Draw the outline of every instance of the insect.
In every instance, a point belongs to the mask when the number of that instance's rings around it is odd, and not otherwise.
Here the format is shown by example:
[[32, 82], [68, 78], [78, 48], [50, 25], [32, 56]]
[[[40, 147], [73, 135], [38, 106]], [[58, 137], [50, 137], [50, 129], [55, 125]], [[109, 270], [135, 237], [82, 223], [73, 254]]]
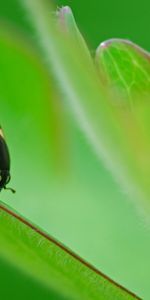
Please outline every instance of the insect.
[[15, 190], [11, 188], [7, 188], [6, 186], [10, 180], [11, 176], [10, 175], [10, 157], [8, 148], [4, 138], [3, 132], [1, 126], [0, 128], [0, 192], [4, 187], [4, 189], [8, 189], [15, 193]]

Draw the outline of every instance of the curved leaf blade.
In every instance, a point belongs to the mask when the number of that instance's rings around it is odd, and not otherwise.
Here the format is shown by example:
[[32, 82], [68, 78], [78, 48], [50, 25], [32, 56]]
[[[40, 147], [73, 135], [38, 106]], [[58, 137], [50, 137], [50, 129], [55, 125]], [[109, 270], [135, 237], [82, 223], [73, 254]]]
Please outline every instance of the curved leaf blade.
[[109, 300], [113, 299], [118, 300], [128, 300], [141, 299], [136, 296], [114, 282], [106, 276], [80, 258], [71, 251], [35, 226], [24, 219], [15, 213], [9, 210], [6, 206], [0, 205], [0, 253], [4, 258], [8, 259], [20, 268], [44, 283], [51, 289], [60, 293], [66, 299], [89, 300]]

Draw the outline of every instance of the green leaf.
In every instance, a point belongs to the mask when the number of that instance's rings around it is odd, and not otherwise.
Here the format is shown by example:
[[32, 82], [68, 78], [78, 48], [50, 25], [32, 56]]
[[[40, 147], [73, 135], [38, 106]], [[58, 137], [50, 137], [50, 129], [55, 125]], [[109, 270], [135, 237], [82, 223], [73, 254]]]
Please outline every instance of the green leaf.
[[150, 92], [150, 54], [138, 46], [131, 42], [126, 40], [117, 39], [113, 39], [105, 42], [101, 43], [97, 50], [96, 55], [96, 62], [101, 79], [105, 85], [107, 89], [111, 89], [111, 93], [118, 94], [118, 98], [120, 99], [120, 105], [128, 107], [134, 110], [134, 108], [140, 104], [139, 101], [142, 103], [149, 96]]
[[[45, 1], [24, 1], [31, 16], [32, 22], [34, 22], [39, 41], [43, 51], [43, 56], [46, 57], [47, 67], [50, 73], [52, 70], [56, 80], [59, 84], [68, 101], [64, 103], [65, 107], [70, 108], [75, 117], [75, 119], [86, 135], [97, 155], [100, 160], [105, 162], [105, 164], [121, 184], [125, 190], [136, 203], [140, 200], [146, 212], [149, 206], [149, 188], [144, 179], [144, 169], [140, 170], [138, 161], [135, 155], [135, 151], [131, 151], [133, 145], [128, 143], [128, 140], [125, 134], [125, 128], [121, 118], [116, 109], [110, 105], [110, 100], [105, 89], [99, 79], [96, 72], [95, 68], [83, 54], [80, 47], [75, 44], [72, 38], [68, 37], [64, 34], [57, 31], [49, 15], [49, 7]], [[140, 167], [143, 168], [142, 163], [140, 160]], [[130, 138], [131, 142], [134, 139]], [[74, 187], [72, 190], [75, 191]], [[80, 208], [80, 200], [79, 205]]]
[[[32, 219], [31, 215], [33, 208], [38, 215], [44, 203], [43, 194], [49, 199], [48, 193], [50, 189], [59, 188], [59, 182], [60, 174], [57, 167], [51, 163], [53, 150], [57, 153], [58, 144], [60, 148], [60, 130], [61, 110], [55, 114], [55, 106], [52, 100], [54, 93], [52, 87], [47, 79], [47, 74], [39, 60], [38, 54], [12, 31], [11, 37], [8, 32], [1, 29], [0, 36], [1, 89], [0, 87], [1, 103], [1, 120], [10, 148], [12, 160], [12, 179], [11, 184], [15, 187], [17, 191], [15, 195], [6, 193], [1, 194], [2, 199], [10, 202], [12, 207], [17, 207], [24, 216], [28, 213], [28, 217]], [[50, 290], [58, 293], [60, 298], [79, 299], [111, 299], [112, 296], [118, 299], [135, 299], [136, 297], [113, 282], [101, 273], [83, 261], [70, 251], [50, 237], [37, 227], [32, 225], [23, 218], [5, 206], [1, 205], [0, 216], [0, 253], [1, 257], [39, 281], [46, 285]], [[53, 137], [53, 128], [57, 128], [57, 133], [55, 130], [55, 140]], [[11, 90], [5, 87], [12, 82]], [[41, 215], [36, 224], [41, 224]], [[19, 157], [16, 153], [16, 149], [19, 149]], [[48, 202], [45, 209], [48, 210]], [[39, 157], [44, 157], [40, 161]], [[46, 216], [43, 212], [43, 218]], [[53, 191], [53, 198], [55, 194]], [[42, 187], [42, 193], [40, 191]]]
[[91, 63], [92, 61], [92, 59], [88, 48], [83, 37], [80, 32], [77, 26], [75, 21], [74, 16], [70, 7], [68, 6], [64, 6], [56, 11], [56, 13], [57, 21], [61, 31], [66, 34], [70, 36], [69, 37], [73, 39], [76, 44], [80, 47], [84, 54]]
[[[97, 225], [101, 220], [99, 213], [103, 204], [99, 200], [99, 195], [102, 194], [102, 185], [99, 189], [99, 172], [96, 168], [98, 163], [93, 157], [91, 153], [86, 152], [86, 146], [81, 144], [80, 151], [75, 139], [74, 144], [76, 148], [70, 151], [70, 143], [68, 148], [64, 142], [66, 136], [63, 130], [66, 125], [71, 124], [71, 129], [69, 133], [71, 138], [77, 135], [75, 126], [65, 120], [69, 115], [67, 103], [63, 103], [63, 115], [62, 112], [62, 106], [57, 101], [57, 91], [58, 87], [56, 83], [51, 84], [46, 70], [41, 63], [41, 58], [31, 46], [30, 50], [23, 40], [18, 41], [13, 33], [10, 36], [1, 32], [0, 54], [1, 74], [0, 72], [1, 90], [1, 122], [5, 132], [6, 140], [10, 149], [12, 166], [11, 170], [12, 178], [11, 184], [17, 191], [16, 195], [12, 195], [8, 193], [2, 193], [0, 197], [14, 209], [40, 227], [56, 236], [61, 240], [69, 245], [79, 253], [92, 253], [94, 260], [96, 256], [98, 266], [103, 263], [104, 257], [100, 255], [101, 247], [103, 240], [98, 237], [101, 236], [102, 230], [105, 238], [105, 226], [99, 227], [101, 231], [97, 233]], [[83, 68], [78, 64], [78, 60], [73, 62], [73, 66], [79, 71], [83, 69], [85, 77], [83, 85], [88, 89], [82, 92], [85, 98], [89, 91], [91, 97], [93, 89], [90, 92], [90, 84], [93, 86], [93, 81], [86, 81], [86, 76], [90, 79], [91, 73], [87, 73], [86, 65], [87, 59], [82, 59], [83, 64]], [[95, 179], [88, 169], [89, 163], [93, 169], [97, 171], [97, 186], [93, 184], [94, 192], [96, 187], [96, 194], [94, 198], [90, 181], [95, 182]], [[78, 87], [82, 86], [82, 81], [80, 83], [78, 73], [74, 72], [71, 79], [71, 83]], [[114, 255], [115, 251], [110, 254], [110, 247], [109, 242], [104, 251], [108, 254], [102, 269], [105, 270], [105, 264], [109, 265], [109, 257]], [[60, 159], [59, 168], [63, 162], [63, 176], [56, 170], [56, 164]], [[95, 79], [97, 75], [94, 68], [88, 60], [88, 67], [92, 72]], [[126, 273], [130, 275], [129, 263], [127, 259], [126, 264], [126, 271], [122, 268], [122, 274]], [[75, 159], [70, 155], [76, 152], [77, 147], [79, 152]], [[89, 222], [89, 217], [93, 211], [94, 222]], [[67, 53], [64, 46], [62, 55], [62, 59]], [[120, 268], [115, 265], [116, 273], [120, 274]], [[68, 60], [68, 70], [72, 70], [70, 60]], [[92, 240], [95, 242], [94, 251], [91, 249]], [[99, 80], [96, 84], [99, 92]], [[110, 270], [115, 273], [110, 263]], [[73, 73], [69, 72], [67, 79]], [[122, 282], [126, 282], [124, 278], [122, 275]], [[75, 49], [72, 54], [77, 54]], [[58, 155], [53, 157], [53, 152]], [[84, 139], [79, 135], [78, 139]], [[108, 124], [104, 117], [103, 121]], [[50, 75], [52, 71], [49, 66]], [[130, 286], [130, 279], [127, 284]], [[83, 152], [81, 157], [81, 148]], [[61, 60], [65, 65], [65, 61]], [[94, 168], [92, 166], [94, 160]]]
[[150, 54], [142, 49], [138, 46], [129, 41], [118, 39], [113, 39], [102, 43], [98, 48], [96, 54], [96, 62], [100, 78], [109, 95], [110, 105], [114, 107], [119, 117], [121, 126], [124, 128], [124, 137], [128, 148], [135, 161], [134, 167], [130, 163], [129, 167], [131, 171], [134, 169], [138, 174], [140, 181], [139, 183], [147, 196], [147, 202], [144, 201], [144, 194], [141, 202], [143, 207], [145, 208], [145, 213], [148, 209], [148, 216], [149, 214], [149, 197], [150, 191], [149, 187], [150, 165], [150, 141], [149, 136], [150, 124], [149, 120], [150, 110], [149, 100], [150, 96]]
[[116, 284], [104, 275], [77, 256], [58, 242], [39, 229], [5, 207], [1, 205], [0, 208], [0, 253], [4, 258], [8, 259], [20, 268], [44, 283], [53, 290], [58, 292], [65, 299], [81, 299], [85, 300], [92, 299], [92, 300], [97, 299], [107, 300], [114, 299], [118, 300], [131, 299], [139, 299], [138, 297], [124, 289], [120, 286]]
[[[150, 192], [149, 177], [150, 162], [149, 157], [149, 147], [147, 147], [147, 141], [143, 135], [141, 140], [137, 140], [139, 130], [142, 130], [130, 115], [130, 122], [127, 122], [126, 113], [123, 111], [122, 115], [118, 113], [118, 109], [111, 103], [116, 101], [116, 96], [111, 97], [102, 81], [98, 76], [94, 66], [87, 57], [84, 52], [72, 36], [64, 34], [57, 29], [48, 14], [49, 8], [47, 1], [33, 1], [25, 1], [25, 6], [27, 7], [35, 26], [44, 55], [46, 55], [48, 64], [47, 66], [51, 72], [52, 66], [55, 78], [59, 81], [62, 90], [65, 94], [73, 114], [80, 127], [84, 132], [99, 159], [104, 161], [106, 166], [112, 173], [116, 179], [129, 194], [131, 199], [139, 206], [139, 202], [142, 211], [148, 212], [150, 210], [149, 199]], [[143, 157], [147, 158], [143, 161]], [[117, 96], [117, 102], [119, 101]], [[135, 137], [133, 141], [133, 136]], [[131, 122], [131, 130], [130, 129]]]

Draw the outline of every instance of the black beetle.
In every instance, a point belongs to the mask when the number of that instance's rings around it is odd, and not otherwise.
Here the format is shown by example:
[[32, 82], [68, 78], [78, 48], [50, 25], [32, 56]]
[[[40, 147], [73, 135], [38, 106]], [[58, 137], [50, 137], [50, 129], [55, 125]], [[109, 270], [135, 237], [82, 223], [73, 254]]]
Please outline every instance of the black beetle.
[[2, 129], [0, 126], [0, 192], [4, 187], [4, 189], [8, 189], [15, 193], [15, 190], [11, 188], [7, 188], [6, 186], [10, 180], [11, 176], [10, 175], [10, 157], [8, 148], [4, 138]]

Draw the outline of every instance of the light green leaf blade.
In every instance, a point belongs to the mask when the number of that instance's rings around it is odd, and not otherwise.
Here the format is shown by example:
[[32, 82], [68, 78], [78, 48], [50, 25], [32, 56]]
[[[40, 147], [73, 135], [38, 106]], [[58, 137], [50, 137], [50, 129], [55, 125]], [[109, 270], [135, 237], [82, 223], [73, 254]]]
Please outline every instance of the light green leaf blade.
[[[149, 101], [150, 97], [150, 57], [149, 53], [140, 48], [140, 47], [129, 41], [118, 39], [114, 39], [101, 43], [96, 52], [96, 63], [101, 80], [106, 89], [110, 99], [110, 105], [112, 105], [116, 111], [122, 124], [120, 125], [124, 126], [124, 137], [126, 140], [126, 144], [135, 160], [137, 167], [136, 173], [141, 175], [140, 181], [143, 186], [143, 190], [145, 190], [148, 196], [150, 192], [149, 189], [150, 163], [150, 159], [149, 155], [150, 151], [150, 141], [149, 137], [150, 123], [149, 121], [150, 109]], [[149, 200], [146, 205], [143, 200], [143, 206], [145, 206], [145, 212], [148, 208], [148, 215], [149, 213]], [[130, 169], [134, 168], [130, 165]]]
[[[55, 131], [55, 140], [53, 137], [53, 128], [59, 128], [59, 124], [61, 117], [59, 110], [55, 116], [54, 104], [51, 100], [54, 93], [52, 87], [49, 91], [49, 81], [47, 84], [47, 74], [38, 61], [38, 55], [33, 49], [28, 47], [23, 40], [19, 40], [14, 32], [11, 37], [7, 31], [1, 30], [0, 35], [0, 47], [1, 75], [1, 121], [7, 136], [7, 141], [10, 146], [12, 161], [12, 183], [15, 187], [17, 191], [15, 195], [6, 193], [2, 193], [1, 199], [11, 203], [11, 207], [16, 207], [24, 216], [28, 213], [28, 217], [33, 218], [32, 209], [40, 216], [36, 224], [42, 224], [42, 217], [45, 218], [45, 214], [41, 215], [41, 209], [44, 205], [43, 195], [39, 193], [38, 185], [44, 193], [43, 185], [48, 179], [46, 190], [60, 188], [59, 184], [60, 174], [50, 161], [53, 160], [52, 150], [57, 151], [60, 140], [59, 131], [57, 136]], [[118, 286], [98, 271], [85, 263], [65, 248], [48, 236], [37, 227], [33, 226], [20, 216], [15, 214], [14, 210], [9, 210], [1, 204], [0, 217], [0, 253], [1, 257], [47, 286], [52, 291], [56, 292], [60, 295], [60, 299], [66, 298], [73, 299], [110, 299], [113, 297], [120, 299], [136, 299], [136, 296]], [[10, 90], [6, 88], [8, 82], [13, 84]], [[43, 140], [42, 147], [39, 141], [39, 136]], [[20, 149], [19, 154], [19, 158], [15, 148]], [[12, 70], [8, 73], [10, 66], [13, 66]], [[48, 190], [45, 194], [45, 198], [48, 197]], [[49, 118], [49, 124], [47, 121], [47, 113]], [[14, 140], [14, 132], [16, 132], [16, 137]], [[45, 174], [42, 177], [38, 174]], [[46, 203], [46, 210], [49, 208]], [[63, 195], [61, 192], [61, 197], [63, 200]], [[43, 159], [39, 160], [40, 155]], [[37, 201], [36, 207], [34, 201]], [[32, 188], [33, 184], [37, 184]]]
[[131, 42], [127, 40], [116, 39], [112, 39], [105, 42], [101, 43], [96, 52], [96, 63], [98, 67], [98, 71], [100, 72], [101, 78], [105, 82], [105, 86], [110, 89], [114, 90], [114, 95], [116, 90], [116, 92], [121, 99], [120, 101], [120, 105], [132, 108], [134, 109], [139, 103], [139, 101], [144, 102], [143, 98], [149, 97], [150, 89], [150, 54], [138, 46]]
[[[47, 66], [50, 70], [53, 68], [55, 78], [59, 81], [63, 93], [65, 93], [72, 112], [76, 118], [76, 120], [86, 135], [88, 139], [99, 159], [104, 161], [106, 166], [113, 174], [116, 179], [129, 194], [131, 199], [140, 204], [142, 210], [146, 212], [150, 210], [149, 199], [150, 191], [150, 187], [148, 178], [150, 162], [149, 157], [149, 149], [147, 148], [146, 141], [141, 140], [139, 150], [135, 156], [136, 142], [134, 145], [132, 136], [137, 130], [135, 122], [130, 118], [133, 125], [133, 130], [127, 132], [126, 128], [129, 124], [125, 123], [126, 116], [118, 114], [118, 110], [111, 105], [110, 100], [110, 96], [95, 70], [94, 66], [84, 53], [83, 49], [81, 49], [70, 34], [69, 36], [58, 31], [49, 16], [48, 12], [50, 8], [47, 1], [25, 1], [25, 6], [28, 10], [34, 23], [39, 39], [41, 45], [48, 62]], [[144, 164], [142, 157], [146, 157]]]
[[[12, 184], [17, 190], [17, 194], [14, 196], [3, 192], [1, 195], [2, 199], [9, 203], [21, 213], [49, 232], [66, 241], [69, 245], [73, 245], [72, 249], [78, 249], [77, 253], [84, 253], [81, 249], [87, 253], [92, 253], [91, 249], [86, 248], [85, 242], [88, 246], [91, 239], [99, 245], [99, 248], [94, 248], [97, 254], [93, 253], [93, 261], [97, 260], [96, 264], [100, 267], [104, 260], [103, 256], [100, 260], [101, 243], [101, 239], [97, 237], [94, 225], [89, 223], [89, 216], [92, 210], [97, 218], [96, 224], [100, 223], [99, 216], [101, 209], [101, 205], [98, 194], [101, 195], [101, 189], [97, 188], [97, 194], [96, 199], [92, 199], [93, 195], [91, 191], [90, 181], [92, 181], [92, 175], [86, 177], [89, 181], [89, 186], [81, 179], [82, 171], [83, 167], [75, 173], [73, 181], [69, 173], [66, 181], [63, 180], [59, 186], [58, 181], [58, 176], [54, 176], [53, 160], [50, 155], [53, 144], [51, 142], [53, 139], [47, 129], [47, 125], [45, 122], [45, 116], [51, 112], [46, 108], [40, 109], [40, 103], [46, 98], [49, 102], [51, 98], [49, 94], [49, 83], [47, 75], [43, 69], [41, 77], [41, 66], [37, 67], [37, 62], [41, 59], [36, 60], [36, 55], [34, 51], [35, 60], [32, 59], [28, 61], [28, 55], [26, 56], [26, 48], [23, 44], [24, 52], [23, 63], [19, 53], [21, 49], [16, 46], [16, 42], [13, 35], [11, 40], [6, 39], [7, 43], [2, 42], [1, 55], [1, 59], [5, 67], [5, 71], [1, 72], [1, 89], [2, 93], [1, 106], [2, 111], [1, 118], [7, 142], [10, 148], [12, 160]], [[62, 117], [59, 113], [58, 120], [56, 115], [54, 124], [60, 129], [58, 137], [62, 137], [63, 121], [59, 125], [59, 121]], [[90, 153], [90, 159], [84, 160], [86, 170], [86, 164], [95, 162], [95, 166], [97, 166], [97, 162]], [[86, 233], [88, 229], [91, 235], [85, 238], [84, 227]], [[82, 166], [81, 157], [78, 161], [78, 167]], [[110, 248], [103, 250], [110, 255]], [[101, 228], [100, 230], [104, 235], [105, 229]], [[11, 88], [12, 89], [8, 90], [8, 81]], [[129, 278], [128, 286], [132, 283]], [[39, 144], [39, 137], [43, 139]], [[76, 225], [76, 218], [80, 222]], [[120, 268], [116, 270], [120, 275]], [[41, 162], [39, 165], [39, 157], [41, 157]], [[47, 163], [48, 160], [50, 164], [50, 169]], [[36, 113], [35, 107], [39, 107]], [[130, 272], [126, 267], [126, 273]], [[78, 173], [80, 178], [77, 182]], [[14, 132], [17, 132], [15, 139]], [[122, 275], [125, 272], [122, 268]], [[7, 49], [8, 44], [11, 49]], [[56, 215], [60, 221], [56, 220]], [[94, 208], [93, 201], [96, 205]], [[107, 267], [109, 264], [109, 258], [108, 260]], [[67, 158], [69, 157], [67, 151]], [[33, 167], [31, 172], [31, 165]], [[99, 172], [97, 172], [99, 179]], [[58, 108], [57, 113], [60, 111]], [[98, 188], [99, 184], [97, 179]], [[7, 77], [6, 75], [12, 75]], [[45, 85], [45, 79], [47, 84]], [[79, 214], [79, 208], [81, 213]]]
[[1, 205], [0, 208], [0, 229], [1, 233], [0, 238], [0, 253], [4, 258], [8, 259], [20, 268], [44, 283], [46, 285], [66, 299], [99, 300], [109, 300], [114, 299], [122, 300], [139, 299], [137, 296], [129, 292], [116, 284], [97, 270], [85, 262], [45, 233], [16, 214], [12, 212], [7, 208]]
[[25, 1], [25, 3], [28, 7], [32, 20], [36, 26], [39, 39], [44, 51], [44, 55], [47, 59], [47, 67], [50, 71], [53, 69], [55, 75], [55, 79], [59, 82], [61, 88], [66, 97], [69, 101], [71, 109], [75, 116], [78, 123], [87, 136], [92, 146], [100, 159], [104, 161], [108, 168], [122, 185], [125, 190], [131, 197], [136, 204], [140, 200], [143, 201], [142, 205], [148, 212], [149, 202], [149, 188], [146, 183], [146, 190], [143, 173], [139, 173], [139, 166], [135, 157], [134, 153], [130, 151], [130, 147], [124, 138], [125, 132], [124, 124], [120, 123], [120, 117], [117, 110], [115, 112], [110, 103], [109, 99], [105, 93], [105, 89], [101, 85], [94, 68], [90, 65], [86, 58], [82, 60], [83, 54], [71, 40], [71, 47], [70, 44], [70, 40], [58, 33], [50, 19], [49, 12], [49, 5], [47, 5], [45, 1]]
[[69, 6], [66, 6], [62, 7], [56, 11], [56, 15], [57, 21], [61, 31], [67, 35], [69, 35], [70, 38], [74, 40], [81, 49], [86, 57], [89, 61], [91, 64], [92, 62], [92, 58], [90, 54], [89, 50], [84, 39], [77, 26], [76, 23], [74, 16], [70, 7]]

